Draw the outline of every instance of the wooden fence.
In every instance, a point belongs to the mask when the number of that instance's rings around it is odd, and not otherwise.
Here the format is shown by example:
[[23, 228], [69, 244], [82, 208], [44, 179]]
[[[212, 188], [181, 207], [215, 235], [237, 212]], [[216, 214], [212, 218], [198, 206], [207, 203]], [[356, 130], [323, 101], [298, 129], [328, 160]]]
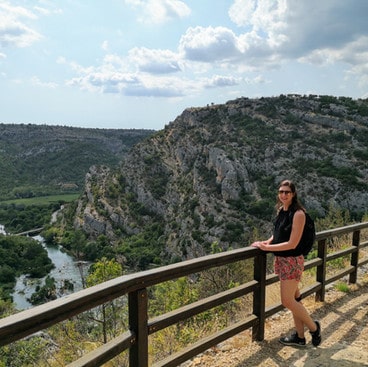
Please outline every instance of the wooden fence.
[[[124, 351], [129, 350], [129, 367], [147, 367], [149, 363], [149, 335], [220, 305], [248, 294], [252, 297], [252, 313], [248, 317], [221, 330], [151, 365], [155, 367], [177, 366], [213, 346], [251, 327], [253, 340], [263, 340], [265, 324], [267, 318], [283, 309], [281, 303], [266, 308], [266, 287], [279, 281], [276, 275], [266, 275], [267, 254], [256, 248], [248, 247], [239, 249], [207, 256], [129, 275], [125, 275], [45, 304], [18, 313], [0, 320], [0, 346], [3, 346], [45, 329], [62, 321], [122, 296], [128, 295], [129, 330], [70, 364], [69, 367], [81, 367], [100, 366], [114, 358]], [[199, 273], [205, 270], [254, 258], [254, 278], [246, 283], [182, 307], [152, 319], [148, 319], [148, 288], [167, 281]], [[368, 257], [360, 258], [368, 244], [368, 240], [361, 240], [361, 231], [368, 229], [367, 222], [324, 231], [317, 233], [317, 257], [305, 262], [305, 270], [316, 268], [316, 280], [301, 291], [303, 296], [315, 294], [317, 301], [324, 301], [326, 288], [330, 284], [348, 275], [350, 283], [356, 283], [358, 268], [368, 263]], [[328, 251], [328, 239], [350, 234], [351, 243], [347, 248], [334, 252]], [[350, 257], [350, 265], [331, 276], [326, 272], [328, 262], [346, 256]]]

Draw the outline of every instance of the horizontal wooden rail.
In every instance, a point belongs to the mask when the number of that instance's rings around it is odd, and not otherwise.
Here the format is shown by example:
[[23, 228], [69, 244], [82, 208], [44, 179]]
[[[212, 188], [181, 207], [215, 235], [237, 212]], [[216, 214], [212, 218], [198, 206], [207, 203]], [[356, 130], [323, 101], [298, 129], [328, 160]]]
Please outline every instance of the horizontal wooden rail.
[[130, 331], [120, 335], [97, 349], [87, 354], [76, 361], [68, 365], [68, 367], [78, 367], [82, 366], [89, 367], [100, 366], [105, 363], [111, 360], [111, 355], [117, 355], [121, 353], [130, 348], [136, 341], [135, 335]]
[[183, 307], [157, 317], [148, 322], [149, 333], [151, 334], [170, 326], [180, 321], [187, 319], [192, 316], [197, 315], [203, 312], [250, 293], [254, 291], [257, 286], [259, 286], [257, 282], [253, 281], [245, 284], [214, 295], [205, 299], [195, 302]]
[[[265, 275], [266, 254], [253, 246], [207, 256], [133, 274], [125, 275], [109, 281], [2, 319], [0, 319], [0, 345], [5, 345], [23, 338], [62, 321], [122, 296], [128, 296], [130, 329], [124, 333], [70, 364], [69, 367], [82, 367], [101, 366], [124, 351], [130, 350], [130, 367], [148, 367], [148, 336], [196, 315], [249, 294], [253, 300], [253, 313], [244, 319], [199, 341], [153, 365], [155, 367], [163, 367], [176, 366], [215, 345], [249, 328], [253, 328], [253, 338], [263, 340], [265, 319], [283, 309], [281, 303], [265, 308], [265, 288], [279, 281], [275, 274]], [[161, 283], [240, 261], [254, 259], [254, 279], [246, 283], [184, 306], [160, 316], [148, 319], [147, 289]], [[324, 300], [326, 286], [348, 275], [350, 282], [355, 283], [358, 268], [368, 263], [368, 258], [360, 258], [359, 254], [363, 248], [368, 247], [368, 240], [360, 241], [361, 230], [368, 229], [368, 222], [319, 232], [316, 238], [318, 256], [305, 262], [305, 270], [317, 268], [315, 282], [302, 290], [302, 296], [315, 294], [317, 300]], [[327, 252], [327, 239], [352, 233], [352, 243], [348, 248], [332, 253]], [[327, 263], [342, 257], [350, 257], [351, 264], [331, 276], [327, 276]]]
[[238, 334], [243, 331], [248, 329], [254, 326], [259, 322], [256, 316], [252, 315], [246, 319], [228, 327], [208, 337], [202, 339], [198, 342], [168, 357], [164, 360], [156, 363], [152, 367], [174, 367], [186, 361], [193, 356], [197, 355], [213, 346]]

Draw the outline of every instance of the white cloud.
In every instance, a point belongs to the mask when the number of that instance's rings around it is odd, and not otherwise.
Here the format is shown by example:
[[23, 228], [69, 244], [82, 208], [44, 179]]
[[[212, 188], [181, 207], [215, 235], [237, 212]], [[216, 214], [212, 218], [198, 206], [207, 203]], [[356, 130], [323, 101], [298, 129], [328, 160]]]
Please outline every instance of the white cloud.
[[101, 47], [102, 50], [107, 51], [109, 48], [109, 42], [106, 40], [102, 42]]
[[205, 28], [198, 26], [197, 27], [188, 29], [185, 35], [182, 35], [179, 46], [179, 50], [187, 60], [202, 62], [209, 62], [230, 60], [240, 56], [240, 51], [237, 42], [237, 38], [231, 29], [223, 27], [215, 27], [217, 28], [209, 27]]
[[134, 48], [129, 51], [129, 58], [131, 62], [136, 65], [140, 71], [155, 74], [165, 74], [170, 73], [177, 72], [181, 70], [178, 60], [178, 56], [174, 53], [168, 50], [155, 50], [144, 48]]
[[156, 24], [167, 22], [167, 21], [188, 16], [191, 12], [190, 8], [183, 1], [177, 0], [150, 0], [146, 1], [142, 0], [125, 0], [125, 3], [134, 7], [143, 12], [138, 18], [139, 21], [145, 23], [158, 23]]
[[184, 96], [184, 92], [182, 87], [184, 83], [181, 79], [165, 78], [141, 78], [139, 83], [137, 83], [134, 85], [126, 86], [123, 90], [123, 94], [130, 96], [155, 97], [168, 97], [166, 98], [180, 97]]
[[229, 10], [229, 15], [232, 21], [239, 26], [247, 26], [253, 31], [263, 35], [263, 37], [267, 39], [269, 45], [272, 47], [282, 44], [287, 38], [283, 32], [286, 28], [286, 17], [288, 13], [287, 0], [235, 0], [235, 1]]
[[245, 79], [245, 81], [246, 83], [250, 85], [261, 84], [265, 84], [269, 82], [261, 75], [259, 75], [252, 79], [248, 78]]
[[[297, 2], [289, 0], [235, 0], [229, 11], [229, 16], [239, 27], [240, 32], [224, 27], [189, 27], [180, 40], [177, 51], [139, 47], [132, 48], [126, 55], [107, 54], [99, 66], [83, 67], [75, 62], [69, 63], [77, 76], [68, 83], [80, 88], [103, 93], [116, 93], [133, 96], [145, 96], [174, 97], [194, 94], [204, 89], [225, 87], [244, 84], [249, 86], [272, 83], [261, 75], [248, 78], [242, 74], [252, 70], [260, 73], [277, 68], [289, 61], [320, 65], [343, 63], [349, 65], [346, 76], [352, 78], [367, 71], [368, 47], [368, 33], [361, 13], [368, 3], [361, 0], [356, 0], [359, 11], [345, 3], [338, 3], [332, 0], [326, 0], [317, 7], [317, 0], [305, 2]], [[187, 14], [183, 2], [170, 0], [126, 0], [126, 4], [139, 8], [147, 21], [148, 14], [161, 22], [173, 17], [179, 17]], [[337, 39], [333, 31], [338, 24], [350, 27], [350, 34], [356, 35]], [[103, 50], [108, 50], [108, 42], [104, 41], [101, 46]], [[353, 18], [358, 25], [348, 25]], [[192, 73], [190, 81], [183, 76]], [[361, 83], [367, 82], [367, 78], [361, 78]], [[346, 11], [350, 11], [350, 17], [346, 17]], [[199, 74], [208, 76], [198, 79]], [[314, 14], [316, 8], [320, 14]], [[229, 72], [234, 73], [228, 77]]]
[[37, 12], [42, 15], [47, 16], [54, 14], [63, 14], [63, 10], [60, 8], [56, 8], [56, 5], [51, 1], [47, 2], [44, 2], [46, 6], [34, 6], [33, 8], [35, 12]]
[[233, 4], [230, 8], [228, 13], [230, 18], [236, 25], [241, 26], [245, 26], [252, 25], [252, 17], [257, 5], [256, 0], [242, 1], [244, 0], [235, 0]]
[[42, 82], [38, 77], [34, 76], [31, 79], [31, 83], [36, 86], [39, 86], [48, 88], [53, 89], [57, 88], [58, 84], [53, 82]]
[[357, 68], [364, 68], [368, 66], [367, 59], [368, 61], [368, 35], [366, 36], [361, 36], [356, 40], [352, 42], [346, 44], [339, 48], [335, 48], [329, 47], [317, 49], [312, 51], [304, 57], [300, 58], [300, 61], [319, 65], [331, 64], [339, 62], [345, 63], [349, 65], [353, 65]]
[[36, 15], [30, 11], [23, 7], [17, 6], [13, 6], [7, 2], [2, 2], [0, 5], [0, 46], [5, 47], [13, 46], [14, 47], [26, 47], [41, 39], [42, 37], [39, 33], [24, 23], [23, 19], [36, 19]]
[[56, 61], [58, 65], [59, 64], [66, 64], [67, 62], [66, 58], [62, 56], [59, 56]]
[[97, 91], [103, 93], [116, 93], [128, 96], [161, 97], [178, 97], [183, 96], [183, 86], [184, 82], [178, 78], [167, 78], [163, 77], [159, 78], [143, 74], [139, 75], [134, 73], [126, 73], [117, 71], [103, 72], [97, 69], [83, 76], [72, 79], [66, 84], [68, 85], [91, 91]]
[[160, 76], [158, 77], [153, 74], [130, 71], [127, 65], [127, 61], [116, 55], [107, 55], [100, 66], [96, 67], [89, 67], [85, 68], [74, 62], [69, 63], [70, 67], [79, 75], [67, 82], [67, 85], [79, 88], [93, 92], [108, 93], [115, 93], [129, 96], [166, 97], [179, 97], [184, 94], [183, 89], [189, 88], [187, 83], [179, 78]]
[[16, 19], [19, 18], [26, 18], [35, 19], [36, 15], [25, 7], [11, 5], [10, 3], [6, 1], [2, 1], [0, 4], [0, 12], [6, 16], [10, 18]]
[[239, 38], [248, 38], [249, 34], [254, 33], [260, 38], [264, 40], [270, 52], [280, 53], [284, 58], [304, 57], [317, 50], [324, 49], [342, 49], [361, 35], [368, 33], [368, 29], [366, 25], [366, 14], [368, 14], [368, 2], [364, 0], [355, 0], [354, 4], [333, 0], [313, 0], [305, 1], [283, 0], [235, 0], [229, 11], [229, 15], [233, 22], [239, 26], [248, 27], [247, 32], [239, 35]]
[[[213, 27], [189, 27], [182, 36], [176, 50], [135, 47], [129, 50], [126, 55], [107, 54], [99, 65], [83, 67], [77, 62], [71, 62], [60, 56], [56, 62], [60, 64], [68, 64], [77, 76], [66, 84], [94, 92], [119, 94], [133, 96], [177, 97], [196, 94], [202, 90], [240, 85], [255, 85], [270, 83], [262, 76], [248, 78], [243, 74], [251, 70], [261, 72], [277, 67], [290, 60], [317, 65], [344, 63], [352, 66], [347, 70], [346, 77], [357, 78], [363, 74], [367, 75], [368, 43], [368, 32], [360, 19], [362, 15], [358, 14], [347, 5], [340, 5], [337, 13], [332, 12], [337, 1], [326, 0], [318, 8], [321, 18], [312, 13], [317, 0], [306, 2], [296, 2], [289, 0], [235, 0], [229, 11], [230, 18], [239, 28], [235, 30], [223, 26]], [[190, 9], [180, 0], [125, 0], [126, 4], [135, 7], [141, 11], [142, 19], [160, 22], [189, 15]], [[334, 36], [335, 24], [349, 23], [344, 14], [348, 9], [358, 25], [350, 26], [350, 34], [355, 34], [355, 38], [344, 36], [342, 40]], [[7, 13], [20, 14], [24, 17], [34, 17], [33, 13], [15, 7]], [[101, 43], [102, 50], [109, 51], [109, 42], [106, 40]], [[54, 87], [35, 78], [33, 82], [40, 85]], [[361, 0], [356, 0], [360, 11], [366, 6]], [[368, 78], [361, 78], [360, 83], [368, 83]], [[315, 15], [310, 17], [305, 14]]]
[[234, 86], [240, 84], [242, 80], [239, 78], [232, 77], [226, 76], [215, 75], [210, 78], [204, 80], [203, 83], [203, 87], [206, 88], [212, 88], [223, 87]]

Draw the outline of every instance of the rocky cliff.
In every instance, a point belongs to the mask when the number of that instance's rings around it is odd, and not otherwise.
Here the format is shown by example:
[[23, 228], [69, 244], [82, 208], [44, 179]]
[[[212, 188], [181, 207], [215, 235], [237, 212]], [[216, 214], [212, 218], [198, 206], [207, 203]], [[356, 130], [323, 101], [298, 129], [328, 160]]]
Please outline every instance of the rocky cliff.
[[200, 108], [188, 108], [174, 121], [142, 143], [137, 144], [122, 163], [118, 172], [113, 172], [107, 167], [92, 167], [86, 177], [85, 194], [79, 202], [75, 218], [75, 227], [83, 229], [92, 239], [103, 233], [113, 243], [120, 243], [129, 237], [147, 232], [155, 223], [161, 228], [160, 241], [164, 244], [160, 255], [168, 261], [199, 256], [209, 252], [212, 243], [217, 242], [222, 249], [247, 245], [254, 234], [255, 227], [261, 233], [267, 233], [270, 229], [278, 182], [285, 178], [290, 178], [296, 182], [300, 198], [309, 211], [315, 215], [323, 216], [330, 205], [346, 208], [357, 218], [368, 211], [368, 101], [326, 96], [303, 96], [294, 95], [255, 99], [241, 98], [219, 105], [213, 105]]

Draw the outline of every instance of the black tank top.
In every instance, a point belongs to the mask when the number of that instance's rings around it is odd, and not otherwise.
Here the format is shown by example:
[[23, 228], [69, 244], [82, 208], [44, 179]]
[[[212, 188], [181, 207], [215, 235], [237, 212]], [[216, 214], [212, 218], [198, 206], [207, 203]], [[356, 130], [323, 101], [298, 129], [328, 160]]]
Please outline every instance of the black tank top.
[[[287, 242], [290, 238], [292, 227], [293, 217], [295, 212], [289, 210], [285, 211], [281, 209], [278, 214], [274, 222], [274, 226], [273, 239], [271, 244], [276, 244], [280, 243]], [[273, 251], [274, 255], [283, 257], [287, 257], [291, 256], [295, 257], [301, 255], [302, 251], [297, 247], [294, 249], [282, 251]]]

